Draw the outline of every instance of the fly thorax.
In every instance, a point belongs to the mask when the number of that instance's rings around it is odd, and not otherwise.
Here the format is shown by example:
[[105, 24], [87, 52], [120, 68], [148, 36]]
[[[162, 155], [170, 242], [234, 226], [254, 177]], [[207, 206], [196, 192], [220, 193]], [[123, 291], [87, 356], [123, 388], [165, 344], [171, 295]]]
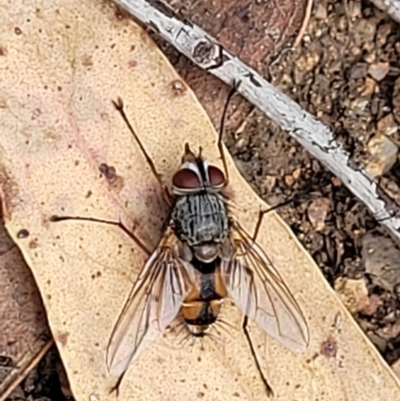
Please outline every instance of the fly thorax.
[[201, 244], [214, 242], [219, 243], [223, 242], [227, 238], [228, 232], [228, 221], [227, 212], [224, 200], [220, 194], [203, 191], [202, 192], [184, 195], [177, 197], [171, 216], [174, 222], [176, 233], [182, 242], [186, 242], [190, 247]]

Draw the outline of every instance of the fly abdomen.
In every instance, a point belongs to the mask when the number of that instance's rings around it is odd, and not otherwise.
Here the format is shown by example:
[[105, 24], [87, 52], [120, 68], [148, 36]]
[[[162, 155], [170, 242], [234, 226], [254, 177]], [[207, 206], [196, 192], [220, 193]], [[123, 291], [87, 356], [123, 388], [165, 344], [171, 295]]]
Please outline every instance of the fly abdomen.
[[182, 306], [182, 314], [190, 332], [195, 336], [200, 337], [205, 335], [213, 323], [215, 323], [220, 312], [221, 306], [226, 296], [226, 290], [223, 284], [219, 269], [220, 258], [208, 263], [201, 262], [195, 258], [191, 262], [197, 271], [199, 281], [185, 300]]
[[217, 299], [210, 301], [196, 301], [184, 303], [182, 309], [182, 313], [185, 321], [191, 334], [195, 336], [200, 337], [204, 336], [208, 331], [211, 326], [217, 319], [221, 306], [223, 302], [223, 299]]
[[228, 232], [228, 223], [226, 206], [221, 195], [215, 193], [201, 192], [178, 197], [174, 206], [171, 217], [174, 222], [176, 233], [180, 240], [187, 243], [190, 247], [205, 243], [222, 242], [227, 238]]

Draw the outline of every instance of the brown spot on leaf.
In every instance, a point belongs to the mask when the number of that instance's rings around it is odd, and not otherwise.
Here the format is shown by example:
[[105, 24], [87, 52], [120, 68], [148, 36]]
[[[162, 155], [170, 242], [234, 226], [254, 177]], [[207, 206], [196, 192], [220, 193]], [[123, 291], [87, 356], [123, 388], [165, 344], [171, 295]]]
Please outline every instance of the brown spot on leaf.
[[35, 238], [29, 242], [29, 247], [30, 249], [34, 249], [38, 247], [38, 238]]
[[331, 338], [329, 338], [321, 344], [321, 346], [320, 351], [321, 355], [325, 356], [329, 358], [332, 357], [336, 357], [338, 348], [337, 346], [337, 342]]
[[105, 176], [108, 181], [109, 179], [109, 181], [114, 179], [116, 175], [116, 171], [114, 167], [113, 166], [109, 166], [105, 163], [101, 163], [99, 167], [100, 172]]
[[14, 30], [17, 35], [20, 35], [22, 32], [20, 28], [18, 27], [17, 26]]
[[92, 57], [93, 56], [85, 54], [82, 58], [82, 60], [81, 62], [84, 67], [88, 67], [88, 68], [93, 66], [93, 62]]
[[29, 236], [29, 231], [25, 229], [21, 229], [17, 234], [17, 238], [21, 239], [25, 238]]
[[137, 62], [136, 60], [132, 59], [130, 60], [129, 60], [128, 64], [129, 68], [133, 69], [134, 68], [136, 67], [138, 63]]
[[68, 340], [69, 334], [68, 332], [61, 332], [55, 335], [55, 340], [63, 346], [65, 346], [66, 345]]
[[115, 167], [111, 166], [109, 166], [105, 163], [101, 163], [99, 167], [100, 172], [104, 175], [108, 182], [110, 186], [114, 191], [119, 192], [121, 191], [124, 185], [124, 181], [122, 177], [118, 175], [117, 175]]
[[117, 19], [117, 20], [121, 21], [127, 19], [129, 20], [130, 18], [130, 16], [128, 12], [122, 8], [117, 6], [116, 7], [115, 12], [114, 14]]
[[187, 88], [185, 83], [181, 80], [177, 79], [177, 80], [172, 81], [170, 85], [172, 89], [172, 92], [175, 98], [176, 97], [181, 96], [186, 92]]

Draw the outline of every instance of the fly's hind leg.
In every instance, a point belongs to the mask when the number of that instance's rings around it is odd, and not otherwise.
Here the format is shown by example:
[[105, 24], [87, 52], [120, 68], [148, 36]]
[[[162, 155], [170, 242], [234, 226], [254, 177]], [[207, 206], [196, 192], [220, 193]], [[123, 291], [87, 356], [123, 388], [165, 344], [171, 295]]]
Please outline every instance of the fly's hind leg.
[[[261, 368], [260, 362], [258, 360], [257, 355], [254, 348], [248, 328], [248, 318], [245, 314], [242, 327], [246, 339], [249, 345], [250, 350], [256, 365], [256, 367], [259, 372], [262, 381], [265, 387], [268, 396], [274, 396], [273, 390], [271, 386], [265, 376]], [[280, 204], [278, 205], [264, 210], [260, 210], [259, 213], [257, 222], [252, 238], [255, 242], [258, 235], [264, 215], [282, 205]]]
[[124, 105], [122, 99], [118, 97], [117, 101], [111, 101], [116, 109], [121, 115], [129, 130], [132, 134], [135, 140], [143, 154], [153, 174], [157, 180], [162, 190], [163, 196], [168, 205], [171, 206], [173, 198], [167, 186], [162, 182], [161, 175], [159, 174], [153, 161], [147, 152], [136, 133], [131, 124], [124, 110]]
[[266, 391], [268, 397], [274, 395], [273, 390], [267, 379], [265, 377], [260, 364], [257, 357], [247, 326], [248, 324], [248, 319], [246, 315], [245, 314], [244, 319], [242, 324], [242, 328], [245, 335], [246, 341], [247, 341], [249, 345], [250, 351], [255, 362], [256, 367], [260, 375], [262, 381], [265, 387]]

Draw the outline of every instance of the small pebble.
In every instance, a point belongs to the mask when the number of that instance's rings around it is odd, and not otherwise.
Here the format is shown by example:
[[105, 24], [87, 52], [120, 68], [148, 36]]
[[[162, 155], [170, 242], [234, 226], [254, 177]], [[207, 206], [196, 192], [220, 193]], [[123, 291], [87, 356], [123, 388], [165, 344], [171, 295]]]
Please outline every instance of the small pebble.
[[369, 154], [368, 159], [366, 163], [366, 170], [374, 177], [379, 177], [386, 173], [390, 171], [393, 166], [397, 161], [398, 149], [397, 145], [390, 139], [385, 135], [380, 135], [376, 135], [368, 142], [367, 147]]
[[388, 62], [379, 62], [377, 63], [371, 64], [368, 68], [368, 73], [375, 81], [379, 82], [383, 80], [387, 75], [390, 69], [390, 66]]
[[315, 11], [314, 15], [316, 19], [323, 20], [327, 19], [327, 10], [325, 5], [321, 3], [318, 3], [318, 4]]

